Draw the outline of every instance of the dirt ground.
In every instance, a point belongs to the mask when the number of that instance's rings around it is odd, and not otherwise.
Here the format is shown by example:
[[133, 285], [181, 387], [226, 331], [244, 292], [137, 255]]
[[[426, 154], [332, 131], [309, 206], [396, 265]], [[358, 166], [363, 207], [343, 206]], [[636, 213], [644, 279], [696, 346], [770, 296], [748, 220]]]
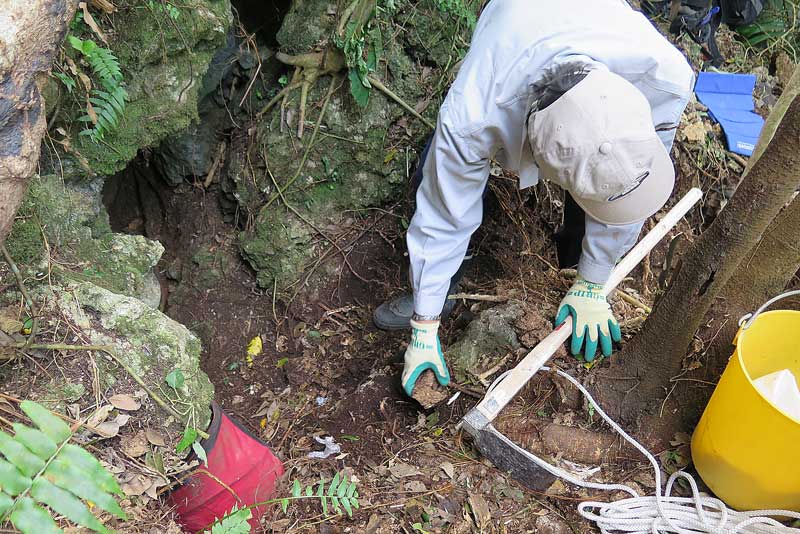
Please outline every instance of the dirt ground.
[[[591, 529], [574, 511], [587, 492], [558, 484], [543, 494], [524, 489], [481, 457], [458, 429], [458, 421], [478, 400], [464, 393], [454, 403], [425, 411], [405, 395], [398, 384], [407, 334], [378, 331], [371, 323], [371, 311], [387, 298], [406, 290], [406, 263], [403, 223], [411, 213], [409, 202], [354, 214], [333, 237], [344, 250], [308, 267], [301, 285], [272, 292], [259, 290], [249, 269], [239, 259], [235, 250], [236, 229], [225, 221], [214, 184], [208, 189], [187, 183], [171, 190], [144, 166], [139, 167], [115, 200], [106, 198], [114, 230], [145, 234], [162, 242], [167, 250], [157, 270], [165, 295], [161, 305], [166, 313], [198, 333], [204, 344], [203, 367], [216, 387], [216, 397], [225, 410], [273, 447], [288, 469], [282, 491], [296, 478], [305, 485], [344, 469], [358, 481], [362, 507], [352, 518], [323, 518], [317, 504], [290, 508], [286, 516], [277, 509], [265, 526], [265, 532], [306, 531], [319, 532], [587, 532]], [[485, 223], [474, 238], [478, 254], [461, 288], [466, 292], [490, 295], [515, 293], [526, 303], [533, 324], [517, 323], [522, 343], [532, 346], [548, 328], [558, 302], [571, 281], [559, 275], [551, 234], [558, 224], [560, 199], [544, 186], [523, 194], [515, 189], [515, 177], [502, 174], [493, 178]], [[571, 453], [543, 449], [535, 438], [552, 422], [586, 428], [587, 449], [600, 426], [577, 398], [549, 378], [537, 379], [504, 413], [499, 424], [512, 420], [510, 435], [539, 452], [558, 456]], [[604, 479], [653, 481], [635, 453], [616, 457], [582, 458], [603, 465]], [[480, 311], [498, 303], [460, 301], [453, 316], [442, 326], [445, 349]], [[649, 276], [637, 271], [627, 285], [638, 295], [651, 295], [670, 245], [667, 241], [649, 257]], [[308, 459], [308, 453], [322, 448], [313, 438], [332, 436], [342, 451], [324, 460]], [[621, 301], [614, 305], [627, 332], [641, 322], [641, 312]], [[248, 363], [246, 344], [257, 335], [262, 338], [265, 351]], [[587, 379], [590, 373], [565, 354], [556, 362]], [[525, 353], [511, 353], [504, 367], [509, 367]], [[486, 387], [469, 383], [467, 387], [480, 393]]]

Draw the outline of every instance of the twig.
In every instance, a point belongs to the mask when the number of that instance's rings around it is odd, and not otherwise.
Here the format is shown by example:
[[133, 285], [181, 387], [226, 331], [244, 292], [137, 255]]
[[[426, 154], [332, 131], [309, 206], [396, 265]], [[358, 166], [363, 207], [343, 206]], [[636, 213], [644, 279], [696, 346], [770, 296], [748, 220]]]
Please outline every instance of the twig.
[[[26, 346], [25, 343], [17, 343], [11, 346], [18, 349], [45, 350], [54, 350], [59, 351], [74, 350], [101, 351], [107, 354], [131, 376], [159, 406], [179, 421], [186, 419], [182, 416], [170, 406], [157, 394], [123, 361], [117, 356], [112, 346], [106, 345], [81, 345], [59, 344], [30, 344]], [[205, 439], [208, 439], [209, 435], [200, 429], [196, 429], [199, 435]]]
[[31, 298], [25, 287], [23, 278], [16, 264], [3, 243], [0, 248], [5, 260], [9, 266], [15, 277], [19, 288], [22, 294], [33, 322], [30, 333], [25, 341], [24, 346], [27, 347], [34, 338], [38, 327], [38, 318]]
[[378, 89], [401, 106], [428, 127], [433, 130], [435, 129], [435, 125], [430, 122], [421, 115], [413, 108], [407, 104], [404, 100], [388, 88], [378, 79], [372, 76], [368, 76], [369, 82]]
[[206, 178], [203, 184], [203, 188], [207, 189], [213, 182], [218, 170], [220, 167], [223, 160], [226, 149], [226, 145], [224, 141], [219, 143], [217, 148], [215, 157], [209, 170]]
[[477, 301], [500, 302], [504, 302], [512, 298], [508, 296], [496, 295], [486, 295], [480, 294], [460, 293], [456, 293], [448, 296], [448, 300], [470, 300]]
[[279, 91], [262, 109], [255, 117], [259, 118], [265, 114], [280, 100], [291, 90], [300, 86], [300, 83], [291, 83]]
[[652, 311], [651, 307], [648, 306], [636, 298], [624, 291], [620, 289], [616, 289], [615, 293], [618, 297], [632, 305], [643, 310], [649, 315]]
[[331, 77], [331, 82], [323, 102], [322, 108], [308, 145], [304, 153], [296, 172], [283, 187], [278, 189], [277, 193], [272, 196], [264, 205], [262, 209], [267, 208], [289, 188], [300, 176], [304, 168], [311, 150], [313, 147], [321, 124], [325, 115], [329, 101], [334, 90], [339, 77], [335, 75]]
[[745, 169], [747, 168], [748, 160], [745, 159], [741, 156], [737, 154], [730, 152], [727, 154]]

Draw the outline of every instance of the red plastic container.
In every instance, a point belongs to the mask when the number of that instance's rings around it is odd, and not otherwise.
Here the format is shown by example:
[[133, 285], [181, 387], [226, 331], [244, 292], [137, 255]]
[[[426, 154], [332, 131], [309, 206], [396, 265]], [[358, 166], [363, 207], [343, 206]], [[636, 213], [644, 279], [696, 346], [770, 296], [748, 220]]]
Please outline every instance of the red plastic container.
[[[212, 421], [208, 432], [210, 437], [201, 443], [208, 457], [208, 466], [202, 465], [177, 489], [170, 494], [169, 500], [176, 509], [178, 520], [188, 532], [196, 533], [230, 512], [234, 506], [240, 508], [273, 498], [276, 480], [284, 473], [283, 465], [267, 445], [251, 434], [238, 423], [223, 412], [217, 404], [212, 403]], [[259, 520], [265, 511], [265, 507], [252, 508], [252, 518], [250, 522], [254, 530], [260, 526]]]

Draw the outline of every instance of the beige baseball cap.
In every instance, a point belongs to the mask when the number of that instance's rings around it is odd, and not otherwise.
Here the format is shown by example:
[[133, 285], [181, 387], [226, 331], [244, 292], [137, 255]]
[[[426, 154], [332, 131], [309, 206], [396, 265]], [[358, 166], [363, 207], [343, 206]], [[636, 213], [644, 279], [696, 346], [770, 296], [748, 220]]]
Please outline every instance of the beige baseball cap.
[[670, 156], [655, 130], [649, 102], [637, 88], [620, 76], [605, 70], [593, 70], [581, 81], [545, 109], [534, 113], [528, 121], [528, 134], [531, 148], [542, 177], [569, 191], [577, 203], [594, 219], [609, 225], [624, 225], [641, 221], [654, 214], [666, 203], [674, 187], [675, 173]]

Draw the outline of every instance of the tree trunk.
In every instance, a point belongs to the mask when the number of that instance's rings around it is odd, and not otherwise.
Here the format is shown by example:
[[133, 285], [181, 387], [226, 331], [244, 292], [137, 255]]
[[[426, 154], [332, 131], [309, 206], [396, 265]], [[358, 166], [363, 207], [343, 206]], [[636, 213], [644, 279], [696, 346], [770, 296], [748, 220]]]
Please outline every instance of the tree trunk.
[[27, 180], [35, 171], [39, 157], [41, 141], [46, 131], [46, 121], [43, 99], [40, 90], [52, 65], [56, 53], [65, 35], [68, 23], [72, 19], [77, 4], [77, 0], [0, 0], [0, 245], [4, 242], [11, 228], [15, 214], [27, 188]]
[[[770, 130], [766, 129], [758, 145], [766, 145], [729, 202], [709, 228], [700, 237], [694, 246], [682, 259], [682, 265], [673, 282], [643, 326], [642, 330], [624, 349], [619, 357], [612, 360], [612, 369], [603, 373], [607, 377], [599, 394], [604, 405], [630, 422], [642, 414], [642, 409], [664, 396], [670, 379], [680, 373], [682, 361], [688, 346], [714, 300], [736, 271], [738, 266], [760, 239], [770, 223], [791, 198], [800, 181], [800, 153], [797, 149], [800, 138], [800, 97], [789, 95], [789, 105], [773, 112], [770, 123], [778, 125], [771, 140], [767, 141]], [[620, 373], [635, 380], [619, 380]]]
[[[726, 365], [732, 350], [732, 341], [738, 328], [738, 319], [759, 306], [767, 300], [783, 291], [800, 268], [800, 245], [797, 240], [800, 235], [800, 197], [796, 197], [772, 222], [762, 238], [745, 257], [730, 280], [720, 294], [709, 321], [711, 344], [707, 349], [708, 358], [705, 364], [707, 368], [704, 373], [709, 380], [715, 381]], [[774, 134], [779, 121], [773, 118], [782, 116], [792, 99], [800, 93], [800, 68], [797, 68], [784, 90], [781, 99], [777, 102], [769, 121], [765, 125], [762, 132], [762, 139], [748, 163], [745, 177], [763, 152], [765, 146]]]

